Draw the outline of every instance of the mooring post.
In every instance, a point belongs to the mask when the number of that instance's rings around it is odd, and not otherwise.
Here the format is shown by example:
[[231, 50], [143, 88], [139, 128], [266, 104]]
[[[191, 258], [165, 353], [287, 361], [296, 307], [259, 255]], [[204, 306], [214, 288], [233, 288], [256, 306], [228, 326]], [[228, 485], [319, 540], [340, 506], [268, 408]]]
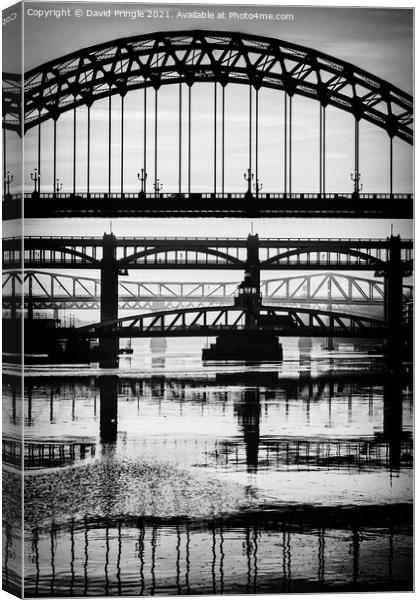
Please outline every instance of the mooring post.
[[[101, 286], [100, 309], [100, 322], [118, 319], [118, 268], [116, 256], [116, 236], [112, 233], [108, 234], [104, 232], [103, 241], [103, 254], [101, 268]], [[109, 358], [115, 358], [119, 350], [119, 338], [101, 338], [99, 342], [100, 355]]]

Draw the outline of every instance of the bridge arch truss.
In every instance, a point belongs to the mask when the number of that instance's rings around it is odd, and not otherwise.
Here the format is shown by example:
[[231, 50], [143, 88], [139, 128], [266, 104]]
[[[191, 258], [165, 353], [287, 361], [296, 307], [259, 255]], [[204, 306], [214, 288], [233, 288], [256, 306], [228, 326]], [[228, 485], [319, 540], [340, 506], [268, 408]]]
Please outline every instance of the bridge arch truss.
[[323, 337], [329, 335], [380, 337], [385, 335], [386, 326], [379, 320], [350, 314], [304, 308], [260, 306], [257, 315], [253, 309], [231, 306], [222, 306], [220, 307], [207, 307], [154, 312], [121, 318], [79, 328], [72, 334], [81, 337], [154, 337], [214, 336], [226, 331], [233, 332], [242, 331], [250, 328], [246, 321], [249, 316], [256, 320], [255, 330], [262, 331], [266, 329], [280, 336], [314, 335]]
[[[129, 269], [223, 269], [246, 270], [248, 239], [210, 238], [189, 238], [176, 240], [168, 238], [115, 238], [115, 266], [123, 272]], [[259, 269], [265, 270], [362, 270], [380, 273], [386, 271], [390, 250], [390, 241], [369, 239], [319, 239], [307, 240], [266, 238], [258, 240], [259, 250]], [[25, 248], [23, 254], [19, 238], [5, 238], [3, 245], [3, 268], [8, 269], [19, 269], [23, 261], [26, 269], [52, 268], [67, 269], [77, 268], [90, 269], [101, 269], [103, 254], [103, 238], [63, 238], [45, 238], [27, 237], [25, 241]], [[412, 240], [400, 240], [401, 260], [407, 271], [412, 270], [413, 248]]]
[[[361, 212], [372, 218], [394, 215], [408, 219], [412, 213], [412, 193], [395, 194], [393, 168], [393, 141], [397, 138], [408, 144], [413, 144], [413, 96], [388, 82], [349, 63], [307, 47], [274, 38], [225, 31], [192, 30], [155, 33], [119, 39], [82, 49], [34, 68], [25, 73], [23, 90], [18, 76], [10, 72], [3, 75], [3, 148], [5, 172], [7, 168], [6, 130], [22, 134], [36, 129], [33, 155], [28, 161], [42, 176], [35, 185], [33, 194], [27, 193], [32, 184], [27, 173], [18, 193], [13, 194], [5, 180], [3, 191], [6, 202], [5, 218], [16, 218], [23, 190], [25, 213], [34, 216], [68, 215], [74, 212], [81, 216], [121, 216], [115, 210], [115, 203], [127, 215], [187, 214], [208, 210], [215, 216], [237, 216], [257, 212], [253, 206], [243, 206], [243, 199], [258, 198], [265, 215], [273, 214], [311, 216], [356, 216]], [[354, 175], [360, 176], [359, 123], [365, 121], [386, 132], [389, 140], [389, 194], [379, 190], [363, 195], [357, 177], [348, 188], [326, 193], [326, 110], [328, 106], [352, 115], [354, 122]], [[292, 184], [292, 174], [293, 100], [296, 96], [314, 100], [319, 106], [319, 187], [298, 194]], [[244, 167], [248, 167], [249, 178], [248, 191], [228, 188], [233, 181], [242, 182], [242, 174], [228, 172], [225, 163], [226, 88], [232, 83], [249, 89], [248, 142]], [[284, 97], [283, 133], [279, 137], [279, 155], [283, 164], [280, 182], [272, 181], [271, 186], [281, 186], [260, 194], [261, 149], [259, 92], [264, 88], [281, 92]], [[191, 134], [192, 88], [197, 83], [213, 84], [211, 136], [214, 153], [207, 189], [191, 184], [192, 138]], [[170, 85], [180, 88], [174, 94], [178, 123], [170, 178], [162, 195], [158, 137], [159, 90]], [[91, 110], [96, 102], [108, 99], [107, 118], [108, 139], [106, 155], [101, 157], [106, 175], [96, 189], [92, 189], [92, 143]], [[127, 158], [124, 141], [127, 137], [125, 110], [127, 93], [142, 89], [145, 97], [136, 104], [143, 131], [138, 150], [142, 170], [141, 187], [135, 176], [131, 157]], [[63, 113], [72, 113], [72, 139], [65, 142], [72, 147], [73, 169], [67, 173], [64, 193], [57, 181], [57, 123]], [[42, 142], [46, 138], [53, 148], [53, 167], [41, 159]], [[81, 144], [86, 155], [87, 168], [78, 167]], [[116, 161], [114, 118], [118, 123], [118, 156]], [[364, 201], [356, 208], [353, 202], [353, 195]], [[52, 123], [44, 135], [41, 127], [48, 122]], [[128, 182], [127, 164], [134, 173]], [[255, 193], [251, 183], [251, 173], [254, 177]], [[82, 108], [82, 119], [76, 116]], [[20, 110], [22, 97], [24, 110]]]
[[[261, 293], [266, 304], [282, 302], [298, 304], [383, 305], [384, 300], [384, 283], [377, 279], [350, 276], [344, 273], [303, 274], [301, 275], [261, 280]], [[30, 303], [40, 309], [62, 308], [66, 306], [73, 309], [94, 309], [100, 307], [100, 291], [101, 283], [99, 278], [44, 271], [26, 271], [22, 277], [22, 271], [4, 271], [2, 284], [4, 304], [8, 307], [21, 298], [22, 289], [26, 305]], [[198, 305], [223, 304], [233, 300], [240, 281], [232, 282], [187, 281], [176, 282], [137, 281], [120, 279], [118, 294], [120, 309], [156, 308], [156, 303], [163, 302], [166, 308], [194, 307]], [[408, 300], [412, 295], [412, 285], [403, 285], [403, 297]]]
[[[31, 128], [48, 119], [56, 120], [61, 113], [82, 105], [90, 106], [95, 100], [117, 94], [123, 97], [130, 89], [151, 88], [157, 90], [163, 85], [184, 83], [190, 86], [197, 82], [215, 81], [224, 86], [231, 82], [250, 85], [257, 90], [263, 87], [283, 90], [291, 97], [296, 94], [315, 99], [324, 106], [331, 105], [353, 114], [357, 120], [364, 119], [386, 130], [388, 134], [412, 143], [412, 98], [391, 84], [349, 63], [309, 48], [277, 39], [235, 32], [223, 32], [204, 30], [161, 32], [120, 39], [82, 49], [34, 68], [25, 74], [25, 129]], [[5, 113], [5, 127], [18, 131], [20, 127], [19, 103], [20, 83], [16, 75], [6, 73], [4, 79]]]

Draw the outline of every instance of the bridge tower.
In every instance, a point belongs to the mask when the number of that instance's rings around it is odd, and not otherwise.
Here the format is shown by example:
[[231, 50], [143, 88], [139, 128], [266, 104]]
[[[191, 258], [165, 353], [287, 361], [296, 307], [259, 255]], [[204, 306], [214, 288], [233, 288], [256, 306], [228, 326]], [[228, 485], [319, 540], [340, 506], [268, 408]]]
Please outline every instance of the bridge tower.
[[238, 287], [238, 294], [235, 298], [235, 305], [246, 309], [244, 322], [245, 328], [241, 331], [226, 332], [217, 337], [215, 344], [202, 350], [202, 360], [283, 360], [283, 351], [276, 335], [271, 331], [261, 329], [260, 316], [260, 311], [262, 300], [260, 284], [259, 235], [249, 235], [247, 239], [247, 257], [245, 265], [245, 276], [243, 281]]
[[[118, 320], [118, 268], [116, 254], [116, 236], [112, 233], [108, 234], [104, 233], [103, 240], [103, 254], [101, 268], [101, 285], [100, 308], [100, 321], [114, 320]], [[99, 344], [100, 355], [107, 358], [116, 359], [119, 349], [119, 342], [118, 338], [101, 338]]]

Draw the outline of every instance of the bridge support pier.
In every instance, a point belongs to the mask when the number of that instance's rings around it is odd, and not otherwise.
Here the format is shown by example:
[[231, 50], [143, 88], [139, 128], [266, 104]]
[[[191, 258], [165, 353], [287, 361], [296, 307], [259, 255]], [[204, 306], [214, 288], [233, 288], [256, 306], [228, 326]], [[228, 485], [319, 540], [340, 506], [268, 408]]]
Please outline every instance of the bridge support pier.
[[258, 291], [260, 291], [260, 271], [259, 248], [259, 239], [258, 234], [255, 235], [249, 234], [247, 240], [247, 249], [246, 270], [245, 274], [249, 276], [253, 284], [257, 287]]
[[[103, 235], [103, 255], [101, 269], [101, 286], [100, 309], [100, 321], [114, 320], [118, 320], [118, 269], [116, 257], [116, 239], [113, 233]], [[99, 350], [101, 359], [108, 362], [108, 366], [112, 366], [109, 362], [118, 363], [119, 342], [119, 338], [102, 338], [99, 342]]]
[[246, 327], [256, 327], [257, 319], [259, 312], [259, 308], [261, 304], [260, 277], [259, 243], [258, 235], [253, 235], [249, 234], [247, 240], [247, 254], [245, 275], [245, 279], [250, 289], [255, 289], [255, 293], [251, 293], [248, 297], [244, 298], [247, 305], [252, 305], [254, 315], [248, 313], [246, 317]]
[[401, 259], [401, 241], [400, 236], [391, 236], [390, 241], [389, 258], [384, 280], [384, 313], [385, 319], [389, 332], [387, 342], [387, 353], [390, 359], [400, 361], [404, 347], [403, 332], [403, 310], [402, 295], [403, 277]]

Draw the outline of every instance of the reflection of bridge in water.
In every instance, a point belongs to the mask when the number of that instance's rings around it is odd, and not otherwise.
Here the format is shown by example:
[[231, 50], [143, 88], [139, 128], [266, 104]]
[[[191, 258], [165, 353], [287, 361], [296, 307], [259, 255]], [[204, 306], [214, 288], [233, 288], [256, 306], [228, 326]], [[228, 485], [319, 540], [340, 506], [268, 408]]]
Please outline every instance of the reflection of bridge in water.
[[[348, 374], [331, 373], [314, 377], [302, 376], [297, 379], [280, 379], [276, 373], [248, 374], [261, 387], [243, 390], [240, 376], [224, 375], [218, 385], [239, 386], [232, 407], [240, 432], [226, 438], [201, 439], [198, 448], [201, 464], [237, 470], [242, 467], [252, 471], [274, 468], [282, 469], [291, 467], [357, 470], [383, 468], [394, 470], [412, 463], [412, 434], [403, 428], [403, 404], [402, 379], [376, 375], [363, 376], [355, 383]], [[102, 376], [91, 387], [92, 379], [66, 383], [57, 378], [47, 384], [44, 379], [30, 378], [25, 385], [26, 431], [24, 463], [26, 469], [58, 467], [98, 456], [97, 446], [118, 443], [120, 412], [126, 402], [135, 403], [139, 411], [139, 402], [147, 398], [161, 401], [169, 397], [184, 411], [197, 405], [203, 407], [216, 402], [228, 403], [228, 397], [223, 388], [214, 393], [208, 380], [192, 379], [174, 379], [162, 377], [139, 379]], [[88, 433], [81, 434], [67, 426], [68, 436], [57, 440], [54, 433], [60, 425], [60, 407], [63, 402], [71, 402], [71, 419], [77, 424], [77, 397], [92, 402], [93, 415], [83, 412], [85, 422], [90, 424]], [[287, 430], [289, 402], [295, 402], [307, 408], [300, 416], [303, 426], [311, 422], [313, 409], [323, 405], [322, 427], [300, 436], [295, 433], [297, 427]], [[358, 433], [354, 415], [362, 397], [369, 398], [365, 416], [357, 413], [357, 419], [372, 419], [374, 397], [381, 393], [382, 428], [368, 435]], [[10, 465], [20, 466], [22, 446], [5, 432], [3, 440], [3, 460]], [[346, 397], [347, 409], [347, 428], [345, 434], [333, 435], [334, 404]], [[179, 453], [193, 456], [197, 451], [197, 438], [165, 440], [165, 448], [172, 444], [174, 456]], [[9, 414], [10, 422], [15, 427], [20, 425], [16, 413], [17, 381], [6, 377], [7, 384], [3, 397], [10, 399]], [[268, 423], [274, 418], [269, 416], [274, 408], [266, 402], [277, 398], [285, 412], [275, 417], [282, 425], [278, 433], [272, 432], [261, 434], [262, 421]], [[136, 439], [136, 449], [151, 450], [158, 456], [161, 440], [147, 434], [144, 439]], [[41, 438], [38, 432], [37, 406], [42, 406], [51, 426], [44, 424]], [[99, 421], [96, 425], [97, 403], [99, 404]]]
[[[25, 544], [29, 559], [26, 568], [28, 593], [34, 596], [57, 595], [154, 595], [162, 592], [184, 594], [220, 594], [232, 590], [243, 593], [344, 590], [351, 585], [358, 591], [380, 589], [405, 589], [411, 578], [410, 566], [394, 548], [407, 546], [409, 529], [398, 523], [398, 511], [383, 507], [381, 522], [375, 512], [347, 510], [345, 525], [338, 513], [326, 515], [324, 510], [293, 511], [285, 508], [278, 524], [261, 513], [248, 515], [244, 523], [237, 523], [234, 518], [187, 521], [179, 519], [165, 520], [136, 518], [97, 520], [72, 520], [64, 525], [53, 524], [45, 527], [28, 527]], [[6, 529], [5, 580], [9, 579], [8, 560], [14, 548], [10, 528]], [[340, 566], [336, 564], [335, 556], [340, 556]], [[273, 560], [276, 564], [275, 575], [272, 569]]]
[[[6, 376], [4, 394], [6, 413], [12, 427], [20, 428], [21, 419], [25, 418], [26, 488], [28, 495], [39, 491], [36, 473], [27, 471], [43, 467], [53, 474], [64, 463], [57, 449], [66, 442], [57, 439], [55, 463], [46, 452], [43, 465], [32, 440], [48, 449], [56, 427], [62, 430], [62, 418], [76, 449], [67, 462], [77, 469], [84, 464], [74, 432], [84, 423], [91, 427], [91, 449], [95, 448], [94, 461], [123, 443], [125, 457], [130, 455], [133, 442], [136, 456], [171, 457], [176, 462], [187, 455], [189, 464], [199, 463], [202, 468], [256, 472], [282, 470], [342, 470], [351, 474], [385, 469], [394, 474], [411, 467], [412, 441], [403, 421], [408, 399], [401, 390], [407, 381], [362, 371], [358, 379], [345, 371], [286, 378], [276, 373], [222, 373], [202, 378], [140, 377], [30, 378], [25, 381], [25, 415], [16, 408], [19, 379]], [[27, 588], [30, 595], [157, 594], [164, 590], [175, 593], [221, 593], [233, 590], [246, 593], [340, 590], [405, 589], [411, 583], [410, 507], [400, 506], [333, 507], [287, 505], [214, 519], [120, 517], [95, 518], [58, 515], [41, 523], [29, 510], [26, 518]], [[168, 410], [190, 421], [197, 410], [207, 424], [215, 404], [222, 413], [231, 411], [237, 425], [237, 434], [213, 435], [203, 442], [194, 437], [152, 435], [148, 433], [147, 418], [164, 420]], [[17, 538], [12, 526], [6, 523], [4, 581], [12, 585]], [[138, 414], [147, 433], [131, 441], [119, 423], [134, 422]], [[334, 425], [329, 436], [324, 433], [330, 419], [334, 422], [339, 414], [343, 416], [344, 436]], [[281, 425], [278, 433], [263, 433], [271, 422]], [[356, 433], [367, 422], [374, 432]], [[245, 384], [251, 380], [259, 384], [253, 390]], [[318, 423], [314, 429], [304, 430], [308, 423]], [[5, 422], [5, 440], [11, 425]], [[296, 436], [296, 429], [302, 430], [302, 437]], [[80, 431], [85, 441], [88, 432]]]

